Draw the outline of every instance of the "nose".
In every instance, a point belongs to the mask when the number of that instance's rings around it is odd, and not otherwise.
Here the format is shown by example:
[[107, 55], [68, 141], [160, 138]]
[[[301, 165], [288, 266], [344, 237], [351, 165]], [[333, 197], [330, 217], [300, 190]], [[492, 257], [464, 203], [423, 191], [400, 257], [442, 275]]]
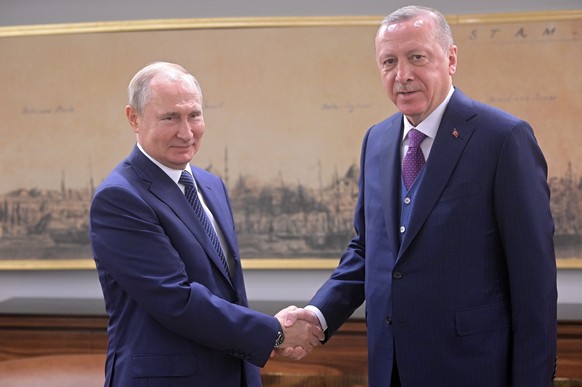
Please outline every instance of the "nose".
[[184, 141], [189, 141], [192, 139], [193, 135], [192, 127], [191, 123], [187, 120], [183, 120], [180, 124], [177, 133], [177, 137], [183, 140]]
[[402, 84], [404, 84], [409, 81], [413, 80], [413, 73], [411, 65], [406, 61], [400, 61], [397, 66], [396, 79], [396, 81]]

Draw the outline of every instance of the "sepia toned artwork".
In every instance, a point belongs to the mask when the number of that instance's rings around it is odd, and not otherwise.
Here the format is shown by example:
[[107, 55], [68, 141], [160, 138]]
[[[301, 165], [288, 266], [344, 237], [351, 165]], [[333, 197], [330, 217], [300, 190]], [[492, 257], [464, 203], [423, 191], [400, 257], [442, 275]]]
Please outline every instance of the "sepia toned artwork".
[[[383, 91], [375, 61], [374, 34], [383, 16], [360, 18], [291, 18], [152, 21], [10, 28], [0, 28], [0, 49], [4, 59], [0, 64], [0, 132], [3, 136], [0, 158], [0, 269], [92, 268], [88, 229], [88, 215], [92, 195], [101, 181], [131, 150], [136, 140], [124, 116], [127, 84], [135, 72], [151, 61], [163, 60], [182, 64], [197, 77], [203, 89], [206, 132], [201, 149], [192, 163], [221, 176], [228, 188], [233, 208], [243, 263], [246, 268], [333, 268], [353, 235], [353, 214], [358, 188], [360, 144], [367, 129], [395, 112]], [[576, 114], [582, 105], [582, 78], [577, 67], [582, 61], [582, 12], [449, 17], [459, 51], [459, 66], [453, 83], [469, 96], [513, 113], [531, 123], [548, 162], [558, 266], [566, 268], [582, 267], [582, 139]]]

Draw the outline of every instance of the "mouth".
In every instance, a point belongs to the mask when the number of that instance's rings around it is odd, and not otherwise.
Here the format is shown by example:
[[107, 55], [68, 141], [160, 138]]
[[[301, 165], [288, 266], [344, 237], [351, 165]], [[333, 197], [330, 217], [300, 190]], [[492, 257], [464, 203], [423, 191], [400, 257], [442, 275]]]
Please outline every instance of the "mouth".
[[396, 83], [392, 86], [394, 87], [394, 91], [396, 95], [409, 96], [418, 92], [419, 92], [419, 88], [418, 90], [413, 84], [406, 83], [408, 84]]
[[192, 145], [176, 145], [171, 148], [173, 148], [175, 152], [181, 153], [185, 153], [190, 151], [192, 149]]
[[188, 149], [192, 147], [194, 145], [192, 144], [182, 144], [178, 145], [173, 145], [174, 148], [184, 149]]
[[401, 91], [397, 93], [397, 95], [402, 97], [407, 98], [412, 96], [418, 92], [416, 91]]

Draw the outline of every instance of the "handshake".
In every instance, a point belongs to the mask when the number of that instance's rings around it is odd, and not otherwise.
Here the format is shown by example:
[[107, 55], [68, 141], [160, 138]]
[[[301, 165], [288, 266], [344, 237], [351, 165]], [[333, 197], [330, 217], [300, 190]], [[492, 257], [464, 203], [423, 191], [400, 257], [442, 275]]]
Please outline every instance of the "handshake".
[[286, 357], [291, 359], [298, 360], [303, 358], [324, 340], [324, 334], [319, 320], [315, 313], [311, 311], [293, 306], [289, 306], [276, 314], [274, 317], [278, 319], [283, 331], [284, 337], [283, 341], [271, 354], [271, 358], [277, 356]]

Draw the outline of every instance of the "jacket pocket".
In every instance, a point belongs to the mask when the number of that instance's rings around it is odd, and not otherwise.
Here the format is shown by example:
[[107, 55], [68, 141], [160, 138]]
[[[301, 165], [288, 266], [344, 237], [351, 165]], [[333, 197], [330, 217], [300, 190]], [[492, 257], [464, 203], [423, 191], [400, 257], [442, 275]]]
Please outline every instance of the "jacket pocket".
[[162, 355], [134, 355], [132, 361], [132, 372], [134, 377], [177, 377], [190, 376], [195, 374], [197, 370], [197, 360], [195, 355], [183, 355], [182, 356], [170, 355], [166, 356]]
[[445, 188], [439, 200], [440, 202], [455, 199], [460, 197], [472, 195], [476, 194], [480, 191], [481, 187], [480, 183], [478, 181], [469, 182], [458, 184]]
[[458, 309], [455, 313], [455, 317], [456, 331], [459, 336], [465, 336], [490, 331], [505, 329], [510, 327], [510, 313], [509, 306], [505, 303], [496, 303], [477, 307]]

